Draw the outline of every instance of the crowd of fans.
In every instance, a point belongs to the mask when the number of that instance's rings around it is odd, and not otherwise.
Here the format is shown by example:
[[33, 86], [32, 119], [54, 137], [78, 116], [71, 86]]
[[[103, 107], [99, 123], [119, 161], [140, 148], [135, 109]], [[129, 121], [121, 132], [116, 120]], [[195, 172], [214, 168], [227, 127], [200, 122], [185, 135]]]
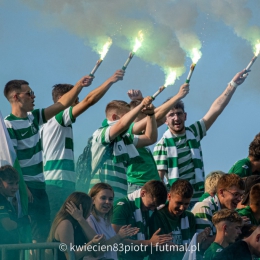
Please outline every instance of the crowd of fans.
[[[10, 165], [0, 166], [0, 244], [17, 244], [22, 242], [21, 234], [25, 227], [30, 229], [32, 243], [47, 242], [59, 242], [67, 245], [69, 250], [74, 251], [76, 259], [174, 259], [178, 260], [193, 259], [238, 259], [245, 260], [260, 257], [260, 133], [256, 135], [249, 147], [248, 157], [237, 161], [230, 169], [229, 173], [214, 170], [205, 177], [201, 144], [202, 139], [229, 102], [237, 87], [244, 82], [247, 75], [245, 70], [236, 74], [223, 92], [214, 102], [204, 117], [186, 128], [185, 123], [187, 115], [182, 100], [189, 92], [189, 84], [183, 84], [178, 93], [156, 108], [152, 104], [152, 97], [143, 97], [139, 90], [129, 90], [130, 103], [116, 99], [107, 104], [105, 112], [106, 117], [102, 124], [86, 142], [86, 147], [77, 164], [77, 172], [74, 165], [73, 140], [72, 125], [77, 117], [100, 100], [114, 83], [123, 79], [124, 71], [118, 70], [100, 86], [92, 91], [79, 103], [78, 96], [83, 87], [91, 85], [93, 78], [88, 75], [79, 80], [75, 86], [68, 84], [56, 84], [52, 92], [54, 104], [44, 109], [34, 109], [35, 95], [26, 80], [12, 80], [5, 85], [4, 93], [11, 105], [11, 112], [4, 121], [21, 168], [21, 174]], [[28, 199], [28, 214], [21, 214], [19, 185], [25, 182]], [[165, 123], [168, 127], [163, 136], [158, 139], [157, 128]], [[19, 251], [8, 252], [10, 259], [19, 259]], [[57, 259], [68, 259], [68, 252], [59, 251]], [[153, 153], [147, 146], [156, 143]], [[46, 250], [46, 255], [52, 255], [52, 251]]]

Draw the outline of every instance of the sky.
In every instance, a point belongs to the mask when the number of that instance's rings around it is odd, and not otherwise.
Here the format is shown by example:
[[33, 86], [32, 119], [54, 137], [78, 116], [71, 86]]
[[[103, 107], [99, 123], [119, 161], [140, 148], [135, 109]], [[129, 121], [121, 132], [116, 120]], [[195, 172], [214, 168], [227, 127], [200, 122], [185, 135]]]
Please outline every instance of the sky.
[[[107, 38], [111, 37], [113, 43], [107, 55], [95, 75], [95, 79], [90, 87], [83, 89], [79, 97], [81, 101], [92, 90], [100, 85], [118, 69], [122, 67], [133, 47], [133, 42], [138, 32], [142, 30], [144, 37], [143, 45], [137, 52], [128, 66], [123, 80], [113, 85], [104, 97], [96, 104], [79, 117], [74, 125], [74, 148], [76, 160], [83, 151], [88, 139], [96, 129], [100, 127], [105, 115], [105, 105], [113, 99], [129, 101], [127, 94], [128, 89], [140, 89], [144, 96], [152, 95], [165, 81], [165, 71], [172, 69], [177, 70], [178, 79], [156, 98], [153, 105], [158, 106], [168, 98], [176, 94], [187, 77], [191, 63], [190, 53], [193, 48], [200, 49], [202, 56], [195, 69], [190, 84], [190, 92], [184, 100], [187, 117], [186, 126], [190, 125], [204, 116], [213, 102], [225, 89], [235, 74], [245, 68], [255, 53], [253, 47], [260, 37], [260, 2], [251, 0], [220, 0], [216, 1], [206, 0], [163, 0], [159, 2], [154, 0], [84, 0], [78, 1], [62, 0], [0, 0], [0, 55], [1, 59], [0, 74], [0, 83], [2, 91], [8, 81], [14, 79], [25, 79], [36, 93], [35, 108], [45, 108], [52, 104], [51, 91], [53, 85], [59, 83], [75, 84], [81, 77], [90, 73], [99, 57], [96, 50], [102, 46]], [[259, 131], [259, 101], [260, 87], [259, 82], [260, 60], [256, 60], [246, 81], [238, 87], [230, 102], [201, 142], [203, 151], [205, 174], [217, 169], [227, 172], [237, 160], [247, 157], [249, 144]], [[3, 116], [8, 115], [12, 109], [2, 93], [0, 97], [0, 110]], [[158, 139], [162, 136], [167, 127], [164, 125], [159, 128]]]

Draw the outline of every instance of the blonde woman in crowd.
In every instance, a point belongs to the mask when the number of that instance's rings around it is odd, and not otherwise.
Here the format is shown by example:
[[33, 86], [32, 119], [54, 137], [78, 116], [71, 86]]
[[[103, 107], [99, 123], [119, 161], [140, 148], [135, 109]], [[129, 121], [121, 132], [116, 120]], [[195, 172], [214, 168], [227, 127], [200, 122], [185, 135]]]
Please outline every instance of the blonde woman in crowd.
[[[117, 260], [117, 252], [113, 250], [113, 245], [119, 248], [123, 246], [122, 241], [124, 238], [132, 236], [136, 234], [140, 229], [135, 227], [130, 227], [130, 225], [121, 227], [117, 234], [114, 230], [111, 225], [111, 219], [113, 212], [113, 208], [114, 192], [112, 188], [109, 184], [103, 183], [99, 183], [94, 185], [90, 191], [89, 194], [92, 199], [92, 208], [90, 216], [87, 219], [87, 221], [92, 228], [94, 229], [97, 234], [104, 234], [106, 239], [107, 240], [103, 243], [108, 246], [106, 247], [108, 251], [104, 252], [102, 260], [104, 259], [108, 260], [109, 259]], [[92, 258], [95, 259], [101, 259], [99, 258]], [[89, 257], [84, 259], [90, 259]]]

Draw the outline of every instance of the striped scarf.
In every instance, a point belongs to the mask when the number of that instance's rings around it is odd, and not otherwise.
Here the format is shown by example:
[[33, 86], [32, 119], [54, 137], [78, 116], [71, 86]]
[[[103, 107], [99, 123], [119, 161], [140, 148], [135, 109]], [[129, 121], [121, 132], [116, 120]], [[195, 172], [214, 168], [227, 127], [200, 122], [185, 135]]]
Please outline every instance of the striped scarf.
[[[190, 149], [192, 160], [194, 166], [195, 178], [195, 184], [193, 184], [197, 191], [200, 189], [201, 183], [204, 183], [204, 173], [202, 157], [202, 152], [199, 145], [197, 140], [190, 128], [185, 128], [186, 132], [186, 138], [188, 145]], [[167, 152], [167, 156], [172, 158], [172, 160], [171, 165], [168, 165], [168, 173], [169, 183], [171, 183], [175, 181], [179, 178], [178, 159], [178, 154], [176, 145], [173, 138], [172, 134], [169, 129], [163, 135], [166, 148]]]
[[[138, 152], [136, 148], [133, 143], [133, 140], [131, 136], [132, 129], [134, 124], [131, 124], [130, 128], [129, 129], [118, 136], [113, 140], [113, 148], [112, 157], [111, 159], [115, 165], [117, 163], [126, 162], [127, 166], [134, 163], [144, 163], [143, 159], [140, 157]], [[105, 127], [114, 125], [117, 121], [112, 121], [104, 120], [102, 124], [103, 129]]]
[[[186, 215], [186, 211], [184, 211], [180, 216], [181, 219], [180, 220], [181, 224], [180, 229], [182, 237], [182, 242], [184, 246], [186, 244], [189, 245], [191, 236], [190, 231], [189, 219], [187, 213]], [[166, 204], [160, 205], [157, 209], [159, 210], [165, 207], [168, 207], [169, 203], [169, 201], [167, 201]], [[174, 237], [174, 234], [173, 235]]]
[[130, 201], [134, 201], [135, 203], [135, 207], [133, 210], [134, 217], [136, 222], [136, 227], [140, 228], [139, 229], [139, 231], [137, 235], [137, 240], [146, 240], [145, 235], [145, 230], [147, 226], [147, 223], [144, 223], [144, 221], [141, 210], [141, 196], [140, 198], [141, 189], [140, 189], [138, 190], [137, 190], [132, 193], [128, 194], [128, 200]]

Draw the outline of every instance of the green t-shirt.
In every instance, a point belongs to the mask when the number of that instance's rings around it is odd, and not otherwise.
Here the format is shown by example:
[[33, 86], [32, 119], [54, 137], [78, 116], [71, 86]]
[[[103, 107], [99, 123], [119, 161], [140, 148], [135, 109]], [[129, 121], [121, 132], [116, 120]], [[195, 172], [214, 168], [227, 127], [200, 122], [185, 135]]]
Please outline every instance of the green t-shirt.
[[142, 186], [147, 182], [151, 180], [160, 180], [160, 179], [155, 162], [153, 156], [149, 148], [142, 147], [144, 148], [138, 148], [137, 150], [145, 162], [146, 163], [135, 163], [130, 165], [127, 170], [127, 181], [133, 184]]
[[246, 207], [241, 209], [237, 209], [237, 211], [239, 214], [239, 215], [248, 217], [250, 220], [252, 225], [260, 225], [260, 221], [258, 221], [256, 220], [252, 211], [250, 207], [251, 206], [246, 206]]
[[200, 203], [201, 202], [205, 199], [211, 196], [210, 195], [210, 194], [206, 192], [204, 193], [203, 194], [199, 199]]
[[[176, 245], [182, 245], [189, 244], [192, 238], [196, 231], [196, 221], [194, 216], [190, 211], [186, 211], [180, 216], [174, 216], [169, 212], [168, 207], [168, 202], [164, 207], [154, 213], [151, 217], [149, 224], [150, 236], [154, 235], [154, 232], [161, 228], [159, 235], [164, 234], [172, 233], [173, 237], [173, 241], [172, 242]], [[181, 260], [183, 258], [185, 251], [180, 249], [179, 251], [175, 250], [169, 251], [164, 245], [161, 250], [154, 248], [153, 249], [152, 253], [149, 257], [149, 259]]]
[[[135, 201], [130, 201], [127, 196], [114, 202], [112, 224], [119, 225], [127, 225], [131, 224], [131, 227], [141, 227], [139, 222], [139, 226], [135, 218], [136, 213], [139, 209], [136, 206]], [[149, 249], [139, 252], [130, 250], [130, 251], [126, 253], [122, 252], [119, 252], [118, 257], [119, 255], [119, 260], [143, 260], [149, 250]], [[145, 235], [145, 239], [149, 239], [149, 231], [148, 227], [149, 217], [149, 211], [141, 211], [143, 217], [139, 220], [142, 222], [144, 237]], [[133, 240], [137, 240], [137, 235], [135, 235], [135, 236], [128, 238]]]
[[213, 260], [217, 254], [223, 250], [224, 248], [222, 246], [215, 242], [213, 242], [210, 246], [205, 252], [203, 258], [205, 260]]
[[229, 173], [234, 173], [238, 175], [242, 178], [243, 177], [247, 177], [252, 175], [252, 170], [251, 163], [248, 157], [243, 159], [238, 161], [233, 165], [229, 171]]

